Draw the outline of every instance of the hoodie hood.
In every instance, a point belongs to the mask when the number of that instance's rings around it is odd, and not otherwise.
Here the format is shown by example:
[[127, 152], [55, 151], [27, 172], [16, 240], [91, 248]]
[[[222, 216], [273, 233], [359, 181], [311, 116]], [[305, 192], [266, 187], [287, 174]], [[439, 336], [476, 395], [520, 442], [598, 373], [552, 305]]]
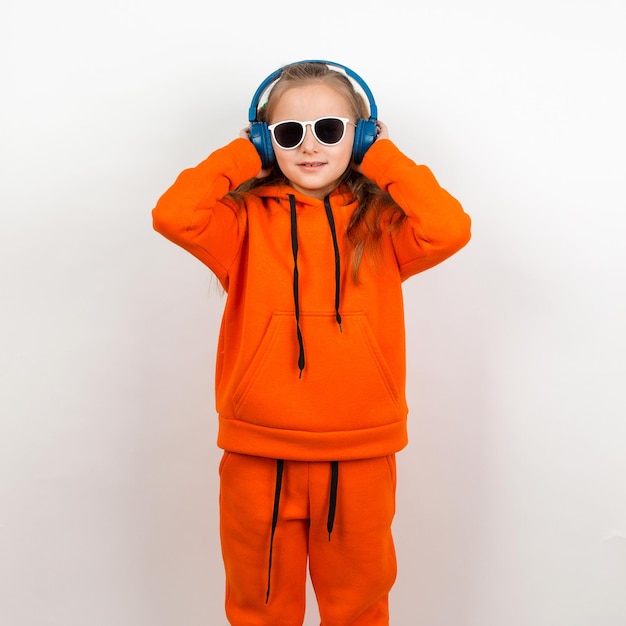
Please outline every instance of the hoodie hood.
[[[295, 189], [289, 185], [285, 184], [274, 184], [276, 185], [264, 186], [252, 189], [249, 193], [258, 197], [265, 198], [271, 198], [280, 201], [281, 199], [287, 200], [289, 195], [293, 195], [296, 201], [299, 210], [305, 210], [308, 208], [318, 208], [324, 200], [313, 197]], [[352, 206], [352, 211], [356, 205], [347, 186], [342, 183], [326, 196], [332, 200], [333, 205], [337, 203], [344, 206]]]

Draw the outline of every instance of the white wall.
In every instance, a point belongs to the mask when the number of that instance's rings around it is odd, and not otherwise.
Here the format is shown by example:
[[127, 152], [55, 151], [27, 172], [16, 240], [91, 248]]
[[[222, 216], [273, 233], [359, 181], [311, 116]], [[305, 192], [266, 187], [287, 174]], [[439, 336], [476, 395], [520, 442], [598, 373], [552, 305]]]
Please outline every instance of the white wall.
[[310, 57], [333, 59], [354, 68], [367, 80], [396, 142], [416, 160], [427, 163], [473, 217], [473, 241], [457, 256], [406, 284], [412, 443], [399, 457], [399, 507], [395, 528], [401, 572], [392, 597], [393, 626], [622, 626], [626, 621], [626, 406], [624, 395], [626, 294], [624, 233], [626, 12], [622, 0], [571, 0], [403, 2], [231, 3], [146, 1], [8, 0], [0, 18], [1, 81], [0, 370], [0, 623], [9, 626], [192, 626], [223, 624], [223, 581], [217, 531], [216, 428], [212, 395], [214, 350], [223, 299], [205, 267], [151, 231], [150, 209], [177, 174], [235, 136], [244, 124], [252, 92], [264, 77], [283, 63]]

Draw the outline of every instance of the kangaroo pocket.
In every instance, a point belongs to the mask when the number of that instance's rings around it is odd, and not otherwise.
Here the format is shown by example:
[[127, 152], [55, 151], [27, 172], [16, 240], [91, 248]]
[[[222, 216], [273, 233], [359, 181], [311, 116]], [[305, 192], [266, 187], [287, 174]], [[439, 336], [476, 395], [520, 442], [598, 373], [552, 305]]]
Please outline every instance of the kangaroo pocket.
[[275, 313], [272, 318], [256, 353], [235, 391], [233, 399], [236, 419], [266, 427], [317, 432], [330, 432], [372, 428], [404, 418], [398, 390], [367, 320], [363, 314], [343, 314], [343, 333], [339, 328], [333, 315], [321, 314], [302, 314], [300, 320], [304, 343], [306, 363], [300, 379], [297, 365], [298, 347], [293, 313]]

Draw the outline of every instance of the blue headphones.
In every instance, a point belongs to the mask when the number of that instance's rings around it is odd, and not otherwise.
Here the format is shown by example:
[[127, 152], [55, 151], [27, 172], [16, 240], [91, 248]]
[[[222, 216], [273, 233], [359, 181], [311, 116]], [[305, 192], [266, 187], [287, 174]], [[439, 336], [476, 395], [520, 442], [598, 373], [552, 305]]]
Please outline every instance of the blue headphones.
[[[370, 119], [359, 119], [356, 126], [352, 157], [355, 163], [360, 163], [368, 149], [376, 139], [377, 130], [376, 126], [377, 116], [377, 107], [372, 92], [364, 81], [352, 70], [342, 64], [321, 60], [307, 60], [296, 63], [321, 63], [341, 69], [360, 86], [369, 101]], [[250, 123], [250, 138], [261, 158], [263, 169], [267, 169], [273, 165], [275, 158], [270, 132], [267, 123], [258, 121], [258, 109], [260, 99], [269, 86], [279, 78], [286, 66], [283, 66], [268, 76], [257, 89], [253, 97], [249, 110], [248, 119]]]

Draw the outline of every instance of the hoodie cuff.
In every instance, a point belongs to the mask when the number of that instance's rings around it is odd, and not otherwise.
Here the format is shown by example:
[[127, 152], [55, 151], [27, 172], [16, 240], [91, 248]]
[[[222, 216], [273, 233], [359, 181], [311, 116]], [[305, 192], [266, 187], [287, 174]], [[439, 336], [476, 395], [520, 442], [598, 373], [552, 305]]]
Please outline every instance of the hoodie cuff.
[[225, 157], [223, 161], [224, 167], [223, 173], [230, 180], [230, 188], [234, 189], [240, 184], [256, 176], [261, 171], [261, 160], [256, 149], [250, 140], [242, 138], [237, 138], [217, 151]]
[[364, 175], [374, 181], [384, 191], [388, 191], [389, 185], [393, 183], [397, 176], [398, 165], [402, 165], [411, 167], [415, 167], [416, 163], [402, 153], [394, 143], [389, 139], [379, 139], [372, 144], [365, 154], [362, 164], [362, 171]]

